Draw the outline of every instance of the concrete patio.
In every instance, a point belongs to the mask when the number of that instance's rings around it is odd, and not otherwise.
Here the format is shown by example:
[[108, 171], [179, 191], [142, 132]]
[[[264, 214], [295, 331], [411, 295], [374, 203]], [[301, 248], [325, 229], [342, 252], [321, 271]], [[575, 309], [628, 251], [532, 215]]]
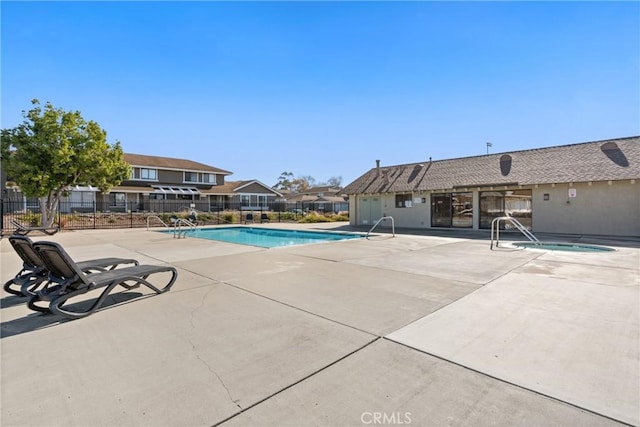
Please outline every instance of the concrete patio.
[[[617, 251], [605, 253], [574, 253], [502, 248], [490, 251], [487, 232], [378, 235], [368, 239], [269, 249], [192, 238], [174, 239], [172, 235], [137, 229], [62, 232], [52, 236], [32, 236], [36, 239], [60, 242], [76, 260], [110, 256], [134, 258], [145, 264], [172, 264], [180, 273], [172, 291], [158, 296], [136, 289], [111, 298], [108, 306], [87, 318], [71, 321], [30, 311], [22, 298], [1, 294], [1, 426], [328, 426], [397, 425], [434, 426], [593, 426], [640, 425], [640, 240], [577, 239], [586, 242], [609, 245]], [[3, 284], [19, 271], [22, 264], [5, 237], [0, 242]], [[349, 230], [344, 224], [272, 224], [267, 227]]]

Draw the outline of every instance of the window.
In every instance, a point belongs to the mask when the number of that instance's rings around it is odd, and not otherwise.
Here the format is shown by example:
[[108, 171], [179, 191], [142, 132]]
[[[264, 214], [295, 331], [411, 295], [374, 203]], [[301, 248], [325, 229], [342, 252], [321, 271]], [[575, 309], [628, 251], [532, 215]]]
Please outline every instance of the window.
[[184, 172], [184, 181], [187, 182], [198, 182], [198, 173], [196, 172]]
[[411, 207], [412, 205], [411, 200], [412, 202], [412, 196], [409, 192], [405, 194], [396, 194], [395, 199], [396, 202], [395, 205], [398, 209], [399, 208]]
[[184, 171], [184, 182], [195, 183], [206, 183], [215, 184], [216, 180], [215, 178], [215, 174], [205, 173], [194, 172], [190, 172]]
[[506, 191], [488, 191], [480, 193], [480, 228], [487, 229], [491, 227], [491, 223], [494, 218], [507, 215], [514, 217], [528, 229], [531, 229], [532, 217], [531, 190], [510, 190]]
[[156, 181], [157, 179], [157, 170], [155, 169], [140, 168], [139, 173], [139, 179], [144, 180], [151, 180]]
[[125, 206], [125, 194], [123, 193], [109, 193], [109, 206], [112, 207], [120, 207]]

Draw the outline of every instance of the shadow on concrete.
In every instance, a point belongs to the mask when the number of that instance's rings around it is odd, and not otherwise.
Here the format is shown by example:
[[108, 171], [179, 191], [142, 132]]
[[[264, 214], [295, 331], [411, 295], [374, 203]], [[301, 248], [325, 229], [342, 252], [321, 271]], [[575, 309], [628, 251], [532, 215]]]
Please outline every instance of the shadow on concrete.
[[6, 308], [15, 306], [23, 304], [25, 304], [28, 302], [28, 298], [14, 295], [10, 295], [0, 299], [0, 308]]
[[[74, 320], [50, 313], [33, 312], [24, 317], [0, 323], [0, 339], [22, 334], [68, 322]], [[118, 294], [111, 295], [94, 315], [104, 310], [125, 304], [138, 301], [156, 295], [152, 294], [145, 295], [141, 293], [128, 291]], [[82, 311], [88, 308], [95, 300], [92, 299], [73, 304], [69, 304], [64, 307], [69, 311]], [[26, 304], [27, 298], [16, 297]]]

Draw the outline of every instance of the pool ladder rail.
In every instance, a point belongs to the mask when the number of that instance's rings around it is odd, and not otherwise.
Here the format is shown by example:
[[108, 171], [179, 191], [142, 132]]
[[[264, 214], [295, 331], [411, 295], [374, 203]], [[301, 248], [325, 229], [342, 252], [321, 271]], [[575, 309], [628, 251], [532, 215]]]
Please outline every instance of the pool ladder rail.
[[395, 236], [395, 226], [393, 217], [389, 216], [384, 216], [379, 219], [367, 233], [365, 237], [368, 239], [371, 232], [384, 220], [390, 219], [391, 220], [392, 232], [394, 238]]
[[493, 219], [491, 225], [491, 244], [490, 248], [493, 249], [494, 243], [494, 234], [495, 236], [495, 243], [496, 249], [499, 245], [500, 225], [501, 221], [510, 223], [519, 231], [530, 241], [537, 245], [543, 244], [534, 236], [532, 232], [525, 227], [516, 219], [512, 217], [507, 215], [507, 216], [498, 217]]
[[172, 218], [173, 228], [173, 237], [179, 239], [181, 236], [186, 239], [186, 234], [189, 230], [193, 232], [196, 231], [196, 224], [186, 219], [182, 218]]
[[150, 215], [146, 217], [147, 229], [148, 232], [149, 230], [150, 224], [150, 220], [152, 220], [152, 219], [160, 222], [165, 228], [169, 228], [169, 224], [168, 226], [158, 215]]
[[[173, 237], [178, 238], [182, 237], [185, 238], [188, 231], [195, 231], [197, 228], [196, 224], [186, 219], [174, 217], [172, 217], [171, 222], [173, 225]], [[147, 217], [147, 230], [149, 230], [150, 222], [151, 219], [158, 221], [166, 228], [170, 228], [170, 226], [163, 221], [159, 216], [155, 215], [151, 215]]]

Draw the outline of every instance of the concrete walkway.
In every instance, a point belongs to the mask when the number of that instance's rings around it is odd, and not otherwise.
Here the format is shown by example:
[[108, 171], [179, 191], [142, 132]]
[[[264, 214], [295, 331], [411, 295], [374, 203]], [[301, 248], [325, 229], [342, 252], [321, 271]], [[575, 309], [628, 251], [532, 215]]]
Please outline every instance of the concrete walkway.
[[[64, 232], [32, 238], [60, 242], [76, 260], [109, 256], [132, 257], [143, 263], [175, 265], [180, 273], [172, 291], [156, 296], [137, 289], [114, 296], [107, 307], [84, 319], [70, 321], [29, 311], [22, 298], [1, 294], [1, 426], [346, 426], [379, 425], [551, 426], [640, 425], [640, 242], [636, 240], [597, 239], [592, 242], [614, 246], [615, 253], [569, 253], [501, 248], [491, 252], [486, 232], [377, 235], [369, 239], [268, 249], [191, 238], [175, 239], [169, 234], [129, 229]], [[0, 240], [2, 282], [9, 280], [22, 266], [6, 238]], [[344, 224], [271, 224], [272, 228], [332, 229], [349, 230]]]

